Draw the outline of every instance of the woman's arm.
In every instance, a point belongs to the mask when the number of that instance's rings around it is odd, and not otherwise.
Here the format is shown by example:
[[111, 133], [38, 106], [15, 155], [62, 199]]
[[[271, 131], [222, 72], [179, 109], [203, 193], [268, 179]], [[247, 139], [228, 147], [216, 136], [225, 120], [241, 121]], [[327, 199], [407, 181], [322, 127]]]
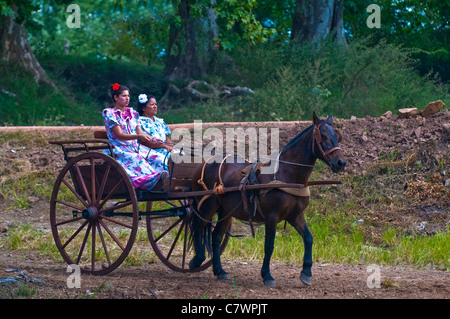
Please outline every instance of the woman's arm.
[[138, 139], [140, 141], [145, 145], [151, 143], [158, 143], [163, 142], [160, 140], [152, 137], [143, 132], [139, 125], [136, 126], [136, 134], [130, 134], [122, 132], [121, 127], [120, 129], [119, 125], [114, 125], [111, 129], [115, 135], [119, 140], [134, 140]]

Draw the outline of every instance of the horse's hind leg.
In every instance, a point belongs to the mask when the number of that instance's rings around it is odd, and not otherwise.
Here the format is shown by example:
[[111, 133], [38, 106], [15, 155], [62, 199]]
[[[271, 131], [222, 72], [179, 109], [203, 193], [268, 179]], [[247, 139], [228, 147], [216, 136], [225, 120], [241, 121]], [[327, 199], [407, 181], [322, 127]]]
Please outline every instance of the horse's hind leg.
[[[212, 251], [213, 271], [214, 275], [219, 279], [226, 279], [224, 280], [231, 279], [227, 272], [224, 271], [221, 264], [220, 249], [221, 243], [224, 235], [227, 229], [229, 229], [231, 222], [231, 217], [217, 223], [215, 228], [212, 234]], [[219, 214], [219, 219], [220, 219], [222, 214]]]
[[[207, 200], [202, 206], [201, 212], [194, 213], [191, 228], [192, 226], [192, 237], [195, 254], [193, 258], [189, 263], [189, 267], [191, 270], [200, 267], [206, 258], [205, 251], [205, 245], [210, 246], [210, 234], [208, 233], [210, 230], [210, 223], [208, 226], [206, 221], [211, 219], [217, 210], [217, 206], [213, 204], [211, 200]], [[197, 216], [198, 213], [201, 217]]]
[[300, 279], [303, 283], [307, 285], [311, 285], [311, 278], [312, 274], [311, 270], [312, 264], [312, 252], [313, 238], [307, 226], [303, 213], [301, 213], [294, 221], [288, 220], [288, 221], [298, 232], [302, 236], [304, 244], [304, 251], [303, 268], [300, 275]]
[[198, 217], [194, 217], [192, 224], [192, 234], [193, 246], [195, 251], [195, 255], [189, 263], [189, 268], [192, 270], [200, 267], [206, 258], [205, 253], [205, 248], [202, 236], [205, 226], [205, 224]]

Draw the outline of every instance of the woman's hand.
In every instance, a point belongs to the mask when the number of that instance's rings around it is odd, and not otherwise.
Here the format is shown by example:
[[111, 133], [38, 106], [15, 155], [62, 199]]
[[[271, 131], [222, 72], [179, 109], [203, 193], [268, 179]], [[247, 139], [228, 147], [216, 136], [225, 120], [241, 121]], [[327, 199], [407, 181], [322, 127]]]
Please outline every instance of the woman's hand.
[[142, 142], [162, 143], [164, 142], [160, 139], [156, 138], [144, 133], [138, 133], [137, 136], [138, 136], [138, 140]]

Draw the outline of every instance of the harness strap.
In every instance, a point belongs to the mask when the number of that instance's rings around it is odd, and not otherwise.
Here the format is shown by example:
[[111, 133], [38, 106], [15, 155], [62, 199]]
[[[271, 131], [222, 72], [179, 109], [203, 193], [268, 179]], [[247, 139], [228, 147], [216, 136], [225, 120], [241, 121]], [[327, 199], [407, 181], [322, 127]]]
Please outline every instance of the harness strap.
[[[223, 195], [225, 193], [222, 179], [221, 174], [222, 167], [225, 160], [232, 154], [228, 154], [222, 161], [219, 167], [218, 175], [219, 179], [219, 184], [215, 183], [213, 189], [213, 191], [214, 195]], [[207, 186], [206, 185], [203, 180], [204, 176], [205, 168], [208, 163], [209, 160], [215, 156], [211, 156], [207, 161], [205, 161], [203, 165], [200, 179], [196, 182], [199, 184], [203, 187], [204, 190], [208, 190]], [[207, 194], [209, 195], [204, 195], [199, 202], [197, 206], [197, 210], [200, 210], [201, 205], [211, 196], [213, 195], [213, 194]]]
[[328, 162], [330, 162], [328, 155], [337, 150], [338, 150], [342, 149], [340, 147], [336, 147], [332, 148], [326, 152], [323, 149], [321, 145], [322, 138], [321, 137], [320, 130], [320, 126], [323, 124], [319, 124], [314, 126], [313, 133], [313, 137], [312, 148], [313, 154], [314, 152], [315, 145], [317, 142], [317, 147], [320, 153], [324, 159]]

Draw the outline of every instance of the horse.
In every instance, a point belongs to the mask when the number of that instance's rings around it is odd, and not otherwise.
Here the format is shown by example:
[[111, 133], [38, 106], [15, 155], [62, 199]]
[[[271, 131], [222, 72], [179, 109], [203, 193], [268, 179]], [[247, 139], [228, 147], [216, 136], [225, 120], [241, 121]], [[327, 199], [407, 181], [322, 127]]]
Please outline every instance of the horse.
[[[195, 211], [191, 223], [191, 239], [195, 254], [189, 263], [190, 270], [200, 266], [206, 258], [205, 253], [205, 246], [212, 255], [213, 274], [219, 279], [230, 279], [229, 275], [221, 266], [220, 247], [223, 237], [230, 227], [233, 216], [240, 220], [249, 221], [249, 211], [254, 212], [250, 222], [265, 223], [264, 259], [261, 270], [261, 275], [265, 286], [276, 286], [275, 281], [270, 272], [270, 261], [273, 251], [277, 224], [282, 221], [286, 221], [296, 229], [303, 239], [304, 247], [303, 269], [300, 274], [300, 281], [307, 285], [311, 285], [312, 250], [313, 238], [309, 230], [303, 213], [309, 203], [309, 194], [290, 194], [284, 189], [273, 188], [254, 191], [254, 200], [248, 202], [248, 206], [245, 210], [241, 192], [231, 192], [202, 198], [198, 197], [194, 198], [193, 207]], [[276, 160], [278, 169], [272, 174], [255, 172], [256, 182], [262, 184], [275, 181], [307, 185], [317, 159], [323, 160], [335, 173], [344, 170], [347, 162], [339, 146], [341, 136], [338, 130], [333, 127], [333, 117], [329, 116], [326, 120], [321, 120], [313, 111], [313, 124], [301, 132], [294, 138], [287, 143], [279, 153]], [[224, 188], [238, 185], [241, 181], [243, 172], [250, 163], [236, 163], [236, 157], [233, 163], [225, 162], [206, 163], [198, 167], [194, 173], [192, 187], [193, 191], [210, 189], [222, 182]], [[216, 225], [212, 233], [207, 231], [216, 212], [218, 216]]]

